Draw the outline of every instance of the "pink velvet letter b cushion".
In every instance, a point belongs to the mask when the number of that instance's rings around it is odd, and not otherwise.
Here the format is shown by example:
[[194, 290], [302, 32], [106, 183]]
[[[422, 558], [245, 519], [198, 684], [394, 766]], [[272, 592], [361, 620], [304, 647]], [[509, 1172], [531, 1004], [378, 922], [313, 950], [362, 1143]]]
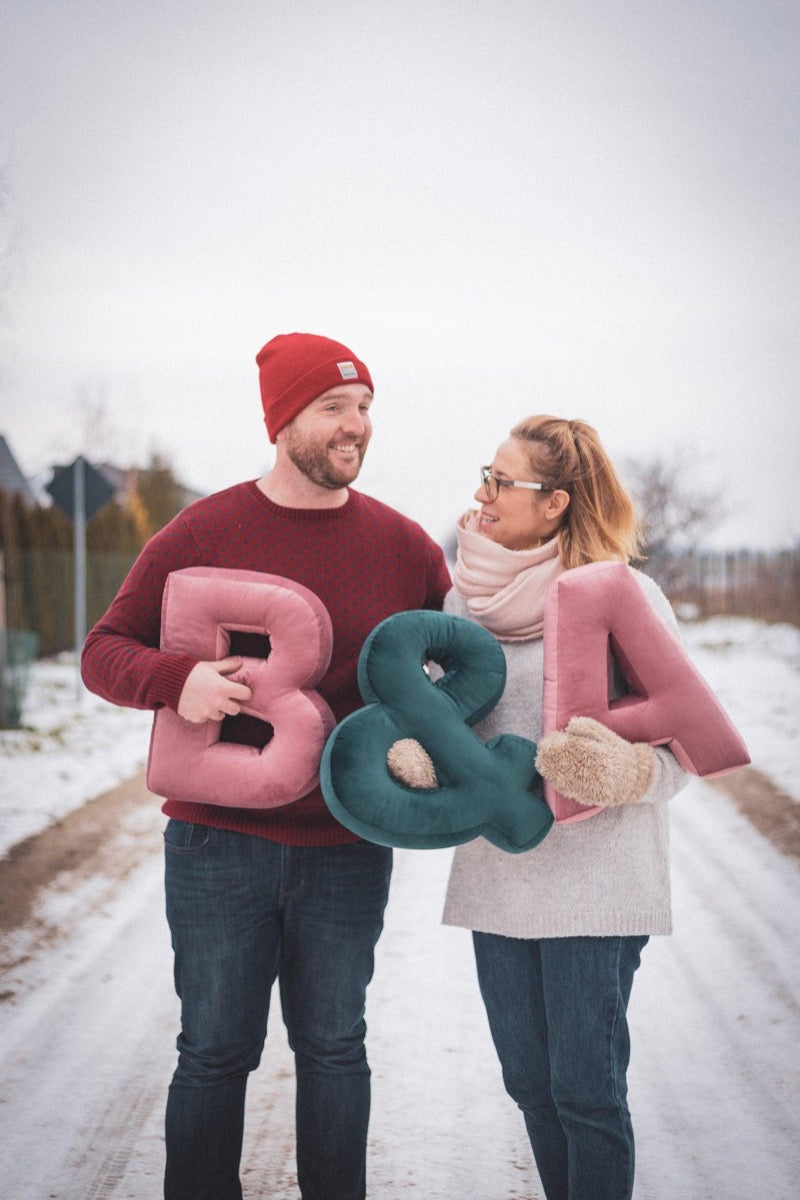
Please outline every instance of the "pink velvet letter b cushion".
[[160, 709], [155, 717], [151, 739], [147, 778], [149, 788], [157, 794], [186, 801], [245, 808], [268, 808], [288, 804], [311, 791], [318, 783], [321, 752], [336, 720], [327, 704], [314, 688], [327, 670], [333, 645], [330, 617], [319, 597], [291, 580], [257, 572], [197, 566], [173, 572], [167, 579], [162, 608], [161, 648], [186, 653], [206, 662], [228, 657], [235, 635], [254, 636], [268, 651], [265, 657], [243, 656], [243, 668], [232, 677], [252, 689], [251, 702], [241, 710], [273, 730], [263, 749], [221, 740], [222, 722], [189, 723], [167, 708]]
[[[564, 729], [572, 716], [592, 717], [629, 741], [668, 746], [685, 770], [704, 777], [726, 774], [750, 762], [746, 746], [708, 684], [694, 666], [678, 640], [653, 610], [630, 568], [622, 563], [593, 563], [566, 572], [553, 583], [545, 605], [543, 644], [544, 666], [544, 733]], [[545, 783], [545, 796], [558, 822], [578, 821], [599, 811], [560, 795]], [[626, 694], [617, 699], [610, 699], [614, 664], [625, 682]]]

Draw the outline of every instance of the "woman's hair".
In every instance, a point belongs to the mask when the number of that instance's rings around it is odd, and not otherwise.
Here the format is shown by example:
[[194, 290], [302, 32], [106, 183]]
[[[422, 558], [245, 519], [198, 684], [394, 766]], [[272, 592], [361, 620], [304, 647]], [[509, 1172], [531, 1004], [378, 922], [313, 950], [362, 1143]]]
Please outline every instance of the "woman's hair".
[[597, 561], [620, 559], [624, 561], [641, 557], [641, 528], [631, 497], [621, 482], [594, 428], [583, 421], [537, 415], [519, 422], [511, 431], [511, 436], [526, 444], [532, 471], [538, 479], [552, 489], [563, 489], [571, 496], [557, 533], [561, 561], [567, 569]]

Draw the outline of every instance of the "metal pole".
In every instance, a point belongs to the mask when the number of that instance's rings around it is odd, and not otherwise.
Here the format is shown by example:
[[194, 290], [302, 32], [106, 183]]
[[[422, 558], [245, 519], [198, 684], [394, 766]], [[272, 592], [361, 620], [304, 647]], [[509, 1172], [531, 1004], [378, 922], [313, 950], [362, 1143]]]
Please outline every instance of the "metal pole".
[[73, 480], [74, 494], [74, 629], [77, 679], [76, 684], [78, 699], [83, 695], [80, 671], [80, 655], [86, 635], [86, 509], [85, 486], [85, 459], [80, 455], [75, 459]]
[[5, 567], [3, 551], [0, 549], [0, 726], [5, 726], [9, 719], [11, 707], [7, 687], [6, 658], [7, 642], [6, 619], [6, 592]]

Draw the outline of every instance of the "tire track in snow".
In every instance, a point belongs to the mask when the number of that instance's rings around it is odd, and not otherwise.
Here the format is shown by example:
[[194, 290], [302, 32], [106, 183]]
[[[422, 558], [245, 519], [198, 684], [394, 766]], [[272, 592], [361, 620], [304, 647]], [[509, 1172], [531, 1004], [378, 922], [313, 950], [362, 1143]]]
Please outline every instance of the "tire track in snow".
[[677, 1195], [709, 1200], [793, 1200], [800, 1175], [800, 1142], [796, 1106], [800, 1077], [796, 1048], [800, 1022], [800, 970], [796, 931], [800, 922], [800, 874], [795, 863], [781, 856], [721, 796], [695, 780], [672, 804], [675, 935], [650, 940], [634, 988], [630, 1015], [633, 1034], [631, 1101], [637, 1133], [639, 1165], [636, 1200], [668, 1200]]
[[[127, 881], [115, 904], [86, 914], [77, 937], [49, 950], [36, 972], [36, 986], [17, 1006], [6, 1006], [0, 1053], [7, 1093], [13, 1094], [3, 1113], [4, 1142], [14, 1152], [5, 1154], [0, 1171], [0, 1194], [19, 1200], [89, 1200], [112, 1195], [142, 1139], [145, 1124], [162, 1114], [177, 1015], [177, 1001], [171, 992], [168, 940], [163, 912], [161, 857], [148, 859]], [[160, 1192], [160, 1177], [157, 1186], [141, 1191], [142, 1200]]]
[[[726, 799], [696, 780], [674, 802], [675, 936], [650, 940], [633, 992], [631, 1098], [640, 1151], [636, 1200], [794, 1200], [800, 1169], [796, 1112], [798, 1092], [800, 872], [745, 822]], [[85, 872], [38, 908], [45, 927], [58, 929], [60, 904], [67, 906], [63, 936], [52, 936], [27, 963], [14, 962], [15, 998], [1, 1006], [0, 1056], [4, 1153], [0, 1162], [0, 1196], [15, 1200], [151, 1200], [161, 1192], [164, 1100], [174, 1061], [178, 1014], [164, 914], [160, 838], [156, 837], [138, 865], [114, 884]], [[475, 980], [469, 934], [439, 926], [449, 856], [447, 852], [400, 852], [368, 1005], [369, 1045], [374, 1097], [369, 1164], [370, 1194], [381, 1200], [417, 1195], [426, 1200], [532, 1200], [541, 1195], [520, 1115], [503, 1090]], [[262, 1068], [251, 1078], [243, 1162], [246, 1195], [295, 1200], [293, 1064], [275, 997]], [[154, 803], [154, 829], [163, 822]]]

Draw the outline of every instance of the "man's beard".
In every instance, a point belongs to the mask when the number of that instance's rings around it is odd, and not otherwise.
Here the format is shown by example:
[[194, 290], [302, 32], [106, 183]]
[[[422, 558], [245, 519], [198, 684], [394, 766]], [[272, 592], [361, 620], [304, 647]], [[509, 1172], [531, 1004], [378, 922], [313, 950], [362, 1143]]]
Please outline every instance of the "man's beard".
[[348, 485], [354, 481], [360, 470], [366, 448], [362, 446], [357, 447], [358, 460], [356, 468], [350, 467], [339, 470], [334, 467], [328, 457], [327, 448], [301, 441], [287, 444], [287, 454], [296, 467], [310, 480], [318, 486], [331, 490], [337, 490]]

